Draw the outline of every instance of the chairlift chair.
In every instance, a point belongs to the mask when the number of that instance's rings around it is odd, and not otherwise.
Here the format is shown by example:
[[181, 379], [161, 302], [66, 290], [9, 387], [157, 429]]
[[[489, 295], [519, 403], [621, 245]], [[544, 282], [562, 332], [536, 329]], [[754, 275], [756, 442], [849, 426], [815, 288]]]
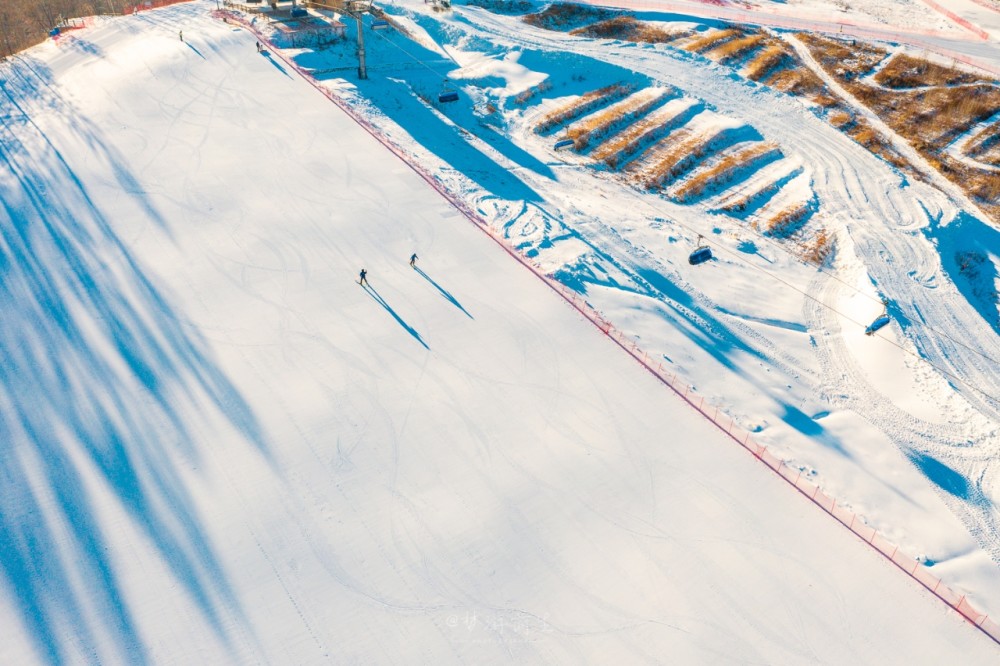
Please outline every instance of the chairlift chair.
[[575, 140], [567, 138], [565, 139], [561, 139], [555, 142], [554, 147], [555, 150], [559, 150], [573, 145]]
[[457, 91], [450, 85], [446, 79], [438, 98], [439, 103], [448, 103], [458, 101], [459, 97]]
[[873, 321], [865, 330], [865, 335], [870, 336], [880, 329], [890, 323], [891, 319], [887, 312], [887, 300], [883, 299], [883, 313]]
[[385, 29], [389, 27], [389, 23], [385, 20], [381, 19], [378, 19], [373, 21], [371, 26], [373, 30], [380, 30]]
[[713, 258], [713, 255], [711, 249], [708, 245], [702, 243], [703, 236], [699, 234], [698, 241], [698, 246], [689, 256], [689, 264], [696, 265], [703, 263]]

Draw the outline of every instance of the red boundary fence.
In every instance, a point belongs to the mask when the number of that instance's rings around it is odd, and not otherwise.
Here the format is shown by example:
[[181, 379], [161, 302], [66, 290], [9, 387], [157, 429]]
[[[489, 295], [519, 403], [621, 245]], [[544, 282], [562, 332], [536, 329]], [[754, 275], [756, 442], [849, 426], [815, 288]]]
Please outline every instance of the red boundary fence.
[[988, 40], [990, 36], [987, 32], [939, 4], [933, 0], [924, 0], [925, 4], [947, 17], [948, 19], [964, 28], [983, 40]]
[[733, 418], [695, 393], [685, 381], [651, 358], [630, 338], [608, 321], [581, 296], [544, 274], [495, 232], [483, 218], [456, 195], [451, 192], [432, 174], [423, 169], [414, 159], [338, 95], [321, 84], [279, 50], [270, 47], [262, 36], [239, 13], [222, 10], [213, 14], [239, 23], [249, 30], [279, 58], [338, 107], [437, 191], [440, 195], [485, 233], [505, 251], [560, 296], [622, 349], [699, 413], [812, 502], [924, 587], [994, 641], [1000, 645], [1000, 624], [974, 608], [963, 595], [955, 593], [918, 561], [901, 553], [898, 547], [846, 507], [838, 506], [836, 499], [829, 496], [802, 474], [801, 470], [790, 467], [752, 439], [751, 434], [735, 426]]

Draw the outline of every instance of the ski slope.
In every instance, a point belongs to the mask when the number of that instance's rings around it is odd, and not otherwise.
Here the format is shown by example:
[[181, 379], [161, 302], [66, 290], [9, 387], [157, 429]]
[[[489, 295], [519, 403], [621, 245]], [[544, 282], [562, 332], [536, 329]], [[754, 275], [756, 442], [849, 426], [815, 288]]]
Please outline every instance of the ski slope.
[[[196, 2], [109, 20], [56, 44], [45, 44], [0, 65], [0, 303], [0, 473], [0, 663], [632, 663], [994, 663], [998, 647], [791, 489], [666, 389], [277, 56], [256, 54], [254, 34], [211, 17], [213, 2]], [[498, 175], [488, 148], [438, 155], [472, 167], [441, 180], [497, 212], [497, 229], [566, 224], [572, 201], [585, 213], [571, 235], [524, 236], [553, 271], [589, 248], [601, 249], [624, 274], [654, 275], [619, 258], [626, 238], [652, 233], [636, 222], [611, 230], [602, 217], [618, 187], [552, 163], [554, 185]], [[969, 548], [952, 564], [958, 580], [988, 601], [991, 563], [942, 499], [885, 439], [878, 453], [857, 449], [857, 466], [898, 495], [874, 513], [911, 542]], [[653, 347], [674, 344], [683, 369], [696, 374], [716, 343], [667, 318], [654, 322], [650, 293], [625, 293], [610, 281], [590, 294], [621, 326], [630, 325]], [[798, 325], [751, 320], [736, 329], [768, 349], [751, 372], [736, 353], [714, 391], [731, 395], [771, 374], [836, 372], [755, 331], [777, 327], [796, 340]], [[886, 191], [880, 205], [918, 209], [869, 169], [847, 174], [854, 187], [837, 202]], [[805, 126], [831, 147], [816, 171], [830, 179], [847, 156], [872, 165], [820, 127]], [[848, 335], [823, 343], [824, 363], [846, 363], [864, 340]], [[851, 477], [830, 453], [830, 476], [862, 498], [882, 497]], [[736, 300], [759, 274], [734, 266], [730, 299]], [[872, 433], [846, 408], [827, 416], [847, 431]], [[454, 130], [427, 124], [423, 141], [446, 147]], [[425, 145], [389, 122], [385, 128], [416, 153]], [[954, 205], [923, 185], [913, 188], [943, 211]], [[711, 102], [721, 108], [742, 101], [719, 87]], [[394, 84], [375, 75], [369, 91], [387, 97]], [[882, 355], [884, 381], [906, 358]], [[715, 365], [694, 379], [711, 393]], [[762, 397], [742, 404], [772, 419]], [[692, 278], [697, 293], [710, 292], [709, 276]], [[875, 397], [878, 379], [854, 378]], [[368, 269], [369, 290], [355, 283], [360, 268]], [[772, 298], [771, 304], [796, 311], [797, 302]], [[880, 241], [859, 228], [859, 246]], [[903, 381], [880, 386], [898, 398]], [[815, 290], [837, 288], [814, 274]], [[810, 326], [830, 314], [807, 311]], [[399, 120], [412, 102], [400, 95]], [[958, 324], [975, 323], [957, 307]], [[484, 17], [478, 30], [499, 31]]]

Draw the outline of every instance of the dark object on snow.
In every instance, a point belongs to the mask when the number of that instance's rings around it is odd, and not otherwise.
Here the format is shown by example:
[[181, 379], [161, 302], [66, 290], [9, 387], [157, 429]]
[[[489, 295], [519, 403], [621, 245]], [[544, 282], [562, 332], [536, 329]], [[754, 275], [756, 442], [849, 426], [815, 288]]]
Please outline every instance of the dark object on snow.
[[883, 327], [890, 323], [891, 319], [887, 314], [882, 314], [871, 323], [865, 330], [866, 335], [870, 336]]
[[415, 253], [411, 255], [409, 263], [411, 267], [415, 267], [415, 263], [418, 258], [416, 253]]
[[367, 273], [366, 269], [362, 268], [360, 272], [360, 276], [359, 283], [360, 284], [364, 286], [368, 285], [366, 277]]
[[449, 83], [446, 78], [444, 84], [438, 98], [439, 103], [445, 103], [454, 102], [459, 99], [458, 92]]
[[574, 143], [574, 139], [562, 139], [557, 141], [556, 141], [553, 147], [556, 151], [566, 147], [572, 146]]
[[697, 265], [705, 262], [713, 258], [713, 255], [710, 247], [702, 243], [703, 236], [699, 234], [698, 241], [698, 246], [689, 256], [689, 263], [692, 265]]

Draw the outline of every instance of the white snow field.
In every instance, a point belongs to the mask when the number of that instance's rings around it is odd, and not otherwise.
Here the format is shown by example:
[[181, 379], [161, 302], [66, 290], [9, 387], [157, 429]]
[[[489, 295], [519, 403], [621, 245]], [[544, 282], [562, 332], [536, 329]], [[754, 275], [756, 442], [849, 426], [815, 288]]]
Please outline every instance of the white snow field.
[[[110, 20], [0, 63], [0, 627], [0, 663], [365, 663], [992, 664], [1000, 658], [998, 645], [794, 490], [673, 394], [276, 54], [257, 54], [254, 33], [212, 17], [216, 2], [202, 0]], [[682, 208], [546, 155], [547, 143], [516, 123], [489, 147], [419, 102], [398, 70], [373, 66], [371, 81], [356, 89], [334, 72], [323, 83], [340, 90], [443, 184], [480, 208], [492, 227], [546, 272], [581, 291], [620, 328], [665, 359], [766, 443], [801, 465], [982, 609], [1000, 608], [991, 523], [997, 439], [994, 400], [935, 372], [942, 367], [975, 382], [992, 382], [998, 370], [948, 338], [896, 327], [867, 339], [852, 320], [872, 316], [870, 294], [892, 285], [893, 315], [915, 322], [918, 311], [946, 333], [994, 334], [943, 271], [927, 237], [946, 246], [966, 233], [993, 252], [996, 234], [963, 205], [923, 183], [899, 184], [899, 175], [793, 105], [764, 91], [747, 92], [715, 66], [666, 57], [678, 93], [705, 100], [725, 119], [744, 118], [810, 171], [786, 196], [819, 196], [854, 238], [836, 281], [757, 237], [712, 236], [723, 259], [683, 277], [692, 229], [701, 231], [710, 206]], [[579, 64], [565, 44], [495, 49], [478, 36], [459, 35], [469, 59], [496, 87], [538, 84], [543, 65]], [[499, 41], [505, 21], [469, 7], [439, 20], [415, 2], [406, 11], [430, 41], [470, 16]], [[726, 255], [726, 244], [839, 309], [826, 311], [795, 290], [762, 289], [762, 272]], [[938, 363], [930, 367], [886, 341], [894, 339]], [[302, 51], [286, 54], [305, 63], [339, 56]], [[527, 29], [512, 32], [537, 42], [562, 37]], [[950, 302], [937, 308], [919, 289], [935, 289]], [[615, 57], [626, 48], [578, 39]], [[861, 200], [883, 216], [859, 218]], [[735, 115], [750, 95], [762, 107]], [[905, 268], [877, 269], [872, 256]], [[369, 289], [355, 280], [367, 268]]]

